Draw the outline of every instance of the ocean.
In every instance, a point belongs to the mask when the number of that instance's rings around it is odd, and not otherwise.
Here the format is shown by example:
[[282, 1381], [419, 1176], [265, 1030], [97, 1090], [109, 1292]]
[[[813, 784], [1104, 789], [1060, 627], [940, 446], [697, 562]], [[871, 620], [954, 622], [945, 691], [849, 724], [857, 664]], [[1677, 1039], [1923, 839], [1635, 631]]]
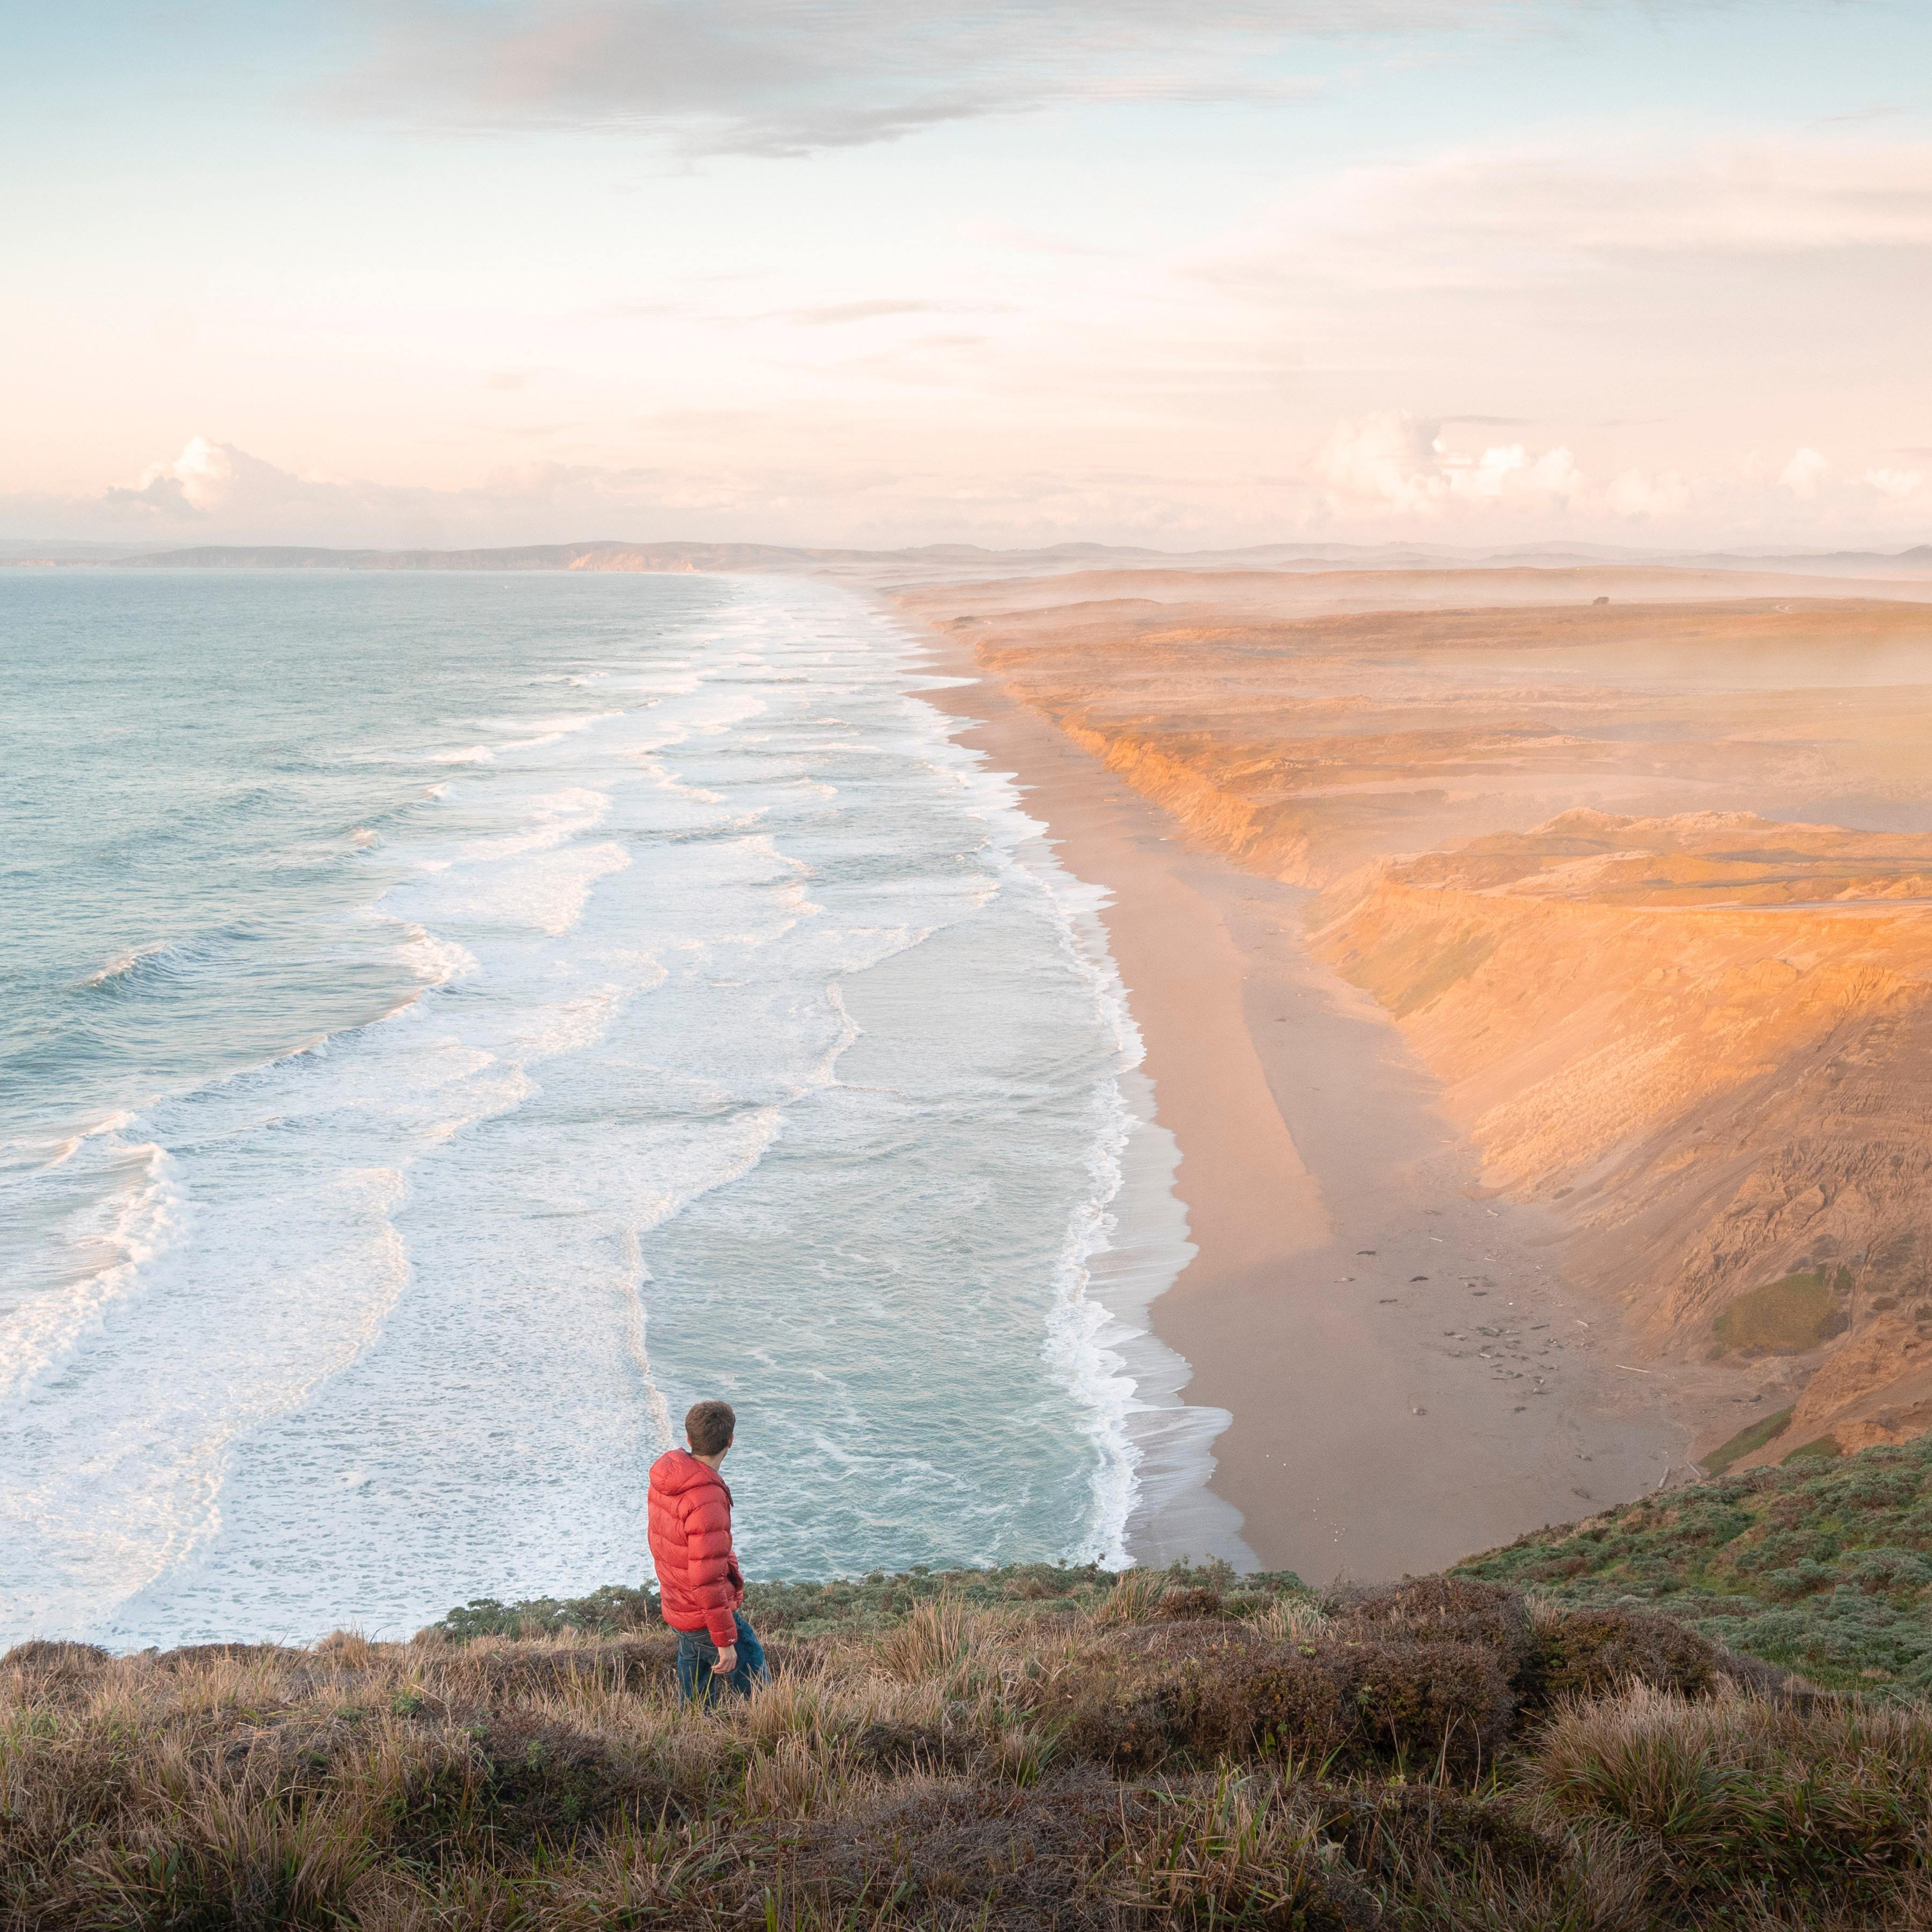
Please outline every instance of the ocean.
[[1090, 887], [1062, 869], [1018, 794], [918, 694], [936, 683], [922, 644], [878, 606], [819, 583], [703, 576], [21, 571], [0, 574], [0, 784], [5, 824], [0, 983], [0, 1643], [34, 1634], [130, 1646], [220, 1638], [310, 1640], [338, 1626], [401, 1635], [469, 1598], [564, 1595], [649, 1576], [643, 1501], [648, 1468], [692, 1400], [722, 1394], [741, 1418], [731, 1462], [741, 1552], [753, 1575], [806, 1577], [1020, 1560], [1130, 1561], [1137, 1518], [1202, 1478], [1218, 1414], [1178, 1407], [1182, 1368], [1146, 1334], [1145, 1306], [1188, 1254], [1171, 1142], [1152, 1119], [1135, 1030]]

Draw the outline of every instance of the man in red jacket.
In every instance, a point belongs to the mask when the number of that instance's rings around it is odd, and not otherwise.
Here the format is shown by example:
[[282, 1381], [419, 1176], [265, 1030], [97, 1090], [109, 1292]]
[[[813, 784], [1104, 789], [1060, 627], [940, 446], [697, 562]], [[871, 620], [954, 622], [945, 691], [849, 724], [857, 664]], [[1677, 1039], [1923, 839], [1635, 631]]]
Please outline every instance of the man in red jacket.
[[650, 1470], [648, 1497], [648, 1539], [659, 1581], [661, 1608], [668, 1625], [680, 1634], [676, 1669], [681, 1700], [715, 1699], [721, 1682], [742, 1696], [767, 1675], [761, 1644], [741, 1610], [745, 1587], [731, 1542], [731, 1493], [717, 1472], [734, 1438], [735, 1412], [723, 1401], [706, 1400], [692, 1406], [684, 1420], [689, 1452], [674, 1448], [657, 1460]]

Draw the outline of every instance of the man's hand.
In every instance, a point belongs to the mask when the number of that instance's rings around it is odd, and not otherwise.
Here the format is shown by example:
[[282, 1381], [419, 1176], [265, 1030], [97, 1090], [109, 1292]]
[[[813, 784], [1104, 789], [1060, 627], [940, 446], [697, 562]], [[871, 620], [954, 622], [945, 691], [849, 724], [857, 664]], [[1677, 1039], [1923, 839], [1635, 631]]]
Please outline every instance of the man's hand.
[[734, 1642], [720, 1649], [717, 1659], [712, 1666], [712, 1675], [718, 1677], [729, 1677], [735, 1670], [737, 1664], [736, 1647]]

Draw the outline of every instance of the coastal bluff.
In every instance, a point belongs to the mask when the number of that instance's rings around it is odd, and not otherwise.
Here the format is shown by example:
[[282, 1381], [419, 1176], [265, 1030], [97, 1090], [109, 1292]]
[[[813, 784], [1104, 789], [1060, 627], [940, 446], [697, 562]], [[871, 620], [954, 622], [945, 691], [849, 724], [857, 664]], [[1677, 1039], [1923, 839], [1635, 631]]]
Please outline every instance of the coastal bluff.
[[1561, 1207], [1572, 1231], [1565, 1264], [1585, 1286], [1616, 1296], [1656, 1349], [1741, 1370], [1792, 1360], [1813, 1367], [1766, 1454], [1826, 1442], [1843, 1450], [1906, 1439], [1932, 1427], [1932, 838], [1768, 822], [1738, 812], [1636, 820], [1582, 810], [1526, 835], [1500, 835], [1381, 868], [1316, 901], [1310, 915], [1316, 950], [1347, 979], [1375, 994], [1444, 1084], [1444, 1102], [1480, 1147], [1491, 1185]]
[[1371, 996], [1438, 1085], [1439, 1109], [1474, 1149], [1482, 1188], [1548, 1213], [1563, 1274], [1618, 1324], [1630, 1376], [1649, 1376], [1708, 1467], [1904, 1441], [1932, 1427], [1932, 606], [1920, 585], [1607, 566], [1456, 572], [1135, 572], [908, 592], [900, 601], [1205, 848], [1306, 891], [1306, 944], [1329, 971]]

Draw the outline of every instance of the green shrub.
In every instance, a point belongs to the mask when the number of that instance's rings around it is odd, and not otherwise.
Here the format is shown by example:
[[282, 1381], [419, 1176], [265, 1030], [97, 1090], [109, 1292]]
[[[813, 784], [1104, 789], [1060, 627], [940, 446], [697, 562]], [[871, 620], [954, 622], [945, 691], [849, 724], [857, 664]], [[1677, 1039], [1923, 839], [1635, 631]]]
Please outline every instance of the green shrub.
[[1583, 1524], [1539, 1532], [1456, 1566], [1454, 1575], [1536, 1592], [1567, 1608], [1644, 1608], [1667, 1614], [1726, 1648], [1803, 1672], [1820, 1684], [1888, 1696], [1919, 1696], [1932, 1690], [1932, 1640], [1924, 1635], [1932, 1576], [1932, 1438], [1828, 1460], [1808, 1457], [1625, 1505]]

